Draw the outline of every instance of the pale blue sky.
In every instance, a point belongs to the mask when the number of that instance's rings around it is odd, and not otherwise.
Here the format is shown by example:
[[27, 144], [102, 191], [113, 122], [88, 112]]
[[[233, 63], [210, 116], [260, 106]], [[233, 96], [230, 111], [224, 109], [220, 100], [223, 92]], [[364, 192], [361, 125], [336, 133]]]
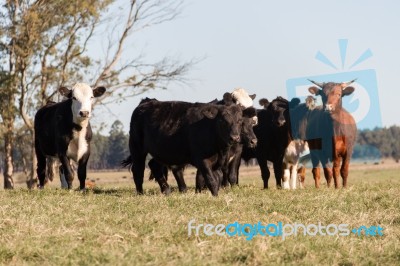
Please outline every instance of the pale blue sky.
[[[190, 86], [177, 86], [173, 84], [165, 91], [153, 91], [128, 100], [121, 104], [109, 106], [114, 115], [106, 119], [101, 119], [98, 114], [93, 123], [120, 119], [128, 132], [131, 113], [142, 97], [152, 97], [162, 100], [177, 100], [206, 102], [222, 96], [224, 92], [231, 91], [236, 87], [242, 87], [257, 95], [256, 101], [264, 96], [270, 100], [279, 95], [284, 97], [288, 96], [286, 82], [290, 79], [312, 77], [350, 71], [349, 66], [357, 60], [360, 55], [368, 49], [373, 53], [371, 57], [350, 70], [357, 71], [371, 69], [375, 71], [383, 126], [400, 125], [399, 110], [400, 89], [397, 80], [400, 74], [400, 1], [318, 1], [314, 0], [298, 1], [276, 1], [254, 0], [245, 1], [231, 0], [186, 0], [180, 18], [146, 30], [135, 37], [134, 45], [129, 47], [134, 55], [139, 49], [145, 52], [149, 60], [155, 61], [166, 55], [179, 57], [183, 60], [202, 57], [206, 57], [191, 70], [188, 78], [192, 80]], [[343, 69], [338, 43], [339, 39], [348, 39], [346, 57]], [[315, 58], [318, 51], [324, 54], [339, 69], [333, 69]], [[377, 105], [377, 98], [370, 99], [370, 105]]]

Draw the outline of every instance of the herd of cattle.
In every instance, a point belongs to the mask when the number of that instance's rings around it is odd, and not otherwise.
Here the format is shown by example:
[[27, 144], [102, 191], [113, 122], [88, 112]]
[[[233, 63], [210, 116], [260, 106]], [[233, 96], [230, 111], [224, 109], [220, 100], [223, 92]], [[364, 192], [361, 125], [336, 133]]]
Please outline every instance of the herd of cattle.
[[[134, 110], [131, 118], [129, 144], [130, 156], [122, 162], [122, 166], [130, 166], [138, 194], [143, 194], [144, 171], [147, 156], [151, 154], [151, 159], [148, 163], [152, 176], [160, 186], [162, 193], [169, 194], [171, 190], [167, 182], [168, 170], [172, 171], [181, 192], [186, 192], [186, 186], [183, 176], [184, 167], [190, 164], [197, 168], [196, 181], [196, 193], [207, 187], [214, 196], [218, 196], [219, 187], [238, 184], [240, 161], [256, 158], [260, 167], [264, 188], [268, 188], [270, 172], [266, 161], [272, 162], [277, 187], [296, 189], [298, 171], [301, 172], [300, 188], [304, 181], [304, 167], [298, 170], [300, 155], [309, 150], [312, 164], [312, 172], [316, 187], [320, 187], [320, 163], [323, 168], [328, 187], [334, 179], [335, 188], [339, 188], [339, 175], [343, 181], [343, 188], [347, 185], [348, 169], [357, 131], [354, 119], [342, 106], [342, 97], [351, 94], [355, 89], [349, 85], [354, 81], [339, 83], [319, 83], [311, 81], [315, 85], [308, 89], [313, 96], [321, 96], [322, 105], [316, 106], [314, 97], [310, 95], [303, 104], [297, 97], [289, 101], [281, 97], [271, 100], [261, 99], [262, 110], [253, 108], [254, 95], [249, 95], [244, 89], [237, 89], [231, 93], [224, 93], [222, 100], [214, 100], [208, 103], [194, 103], [175, 101], [160, 101], [145, 97]], [[92, 135], [89, 119], [91, 115], [93, 98], [102, 96], [106, 89], [102, 86], [94, 89], [80, 82], [71, 89], [63, 87], [58, 90], [66, 99], [59, 103], [50, 102], [39, 110], [35, 117], [35, 148], [38, 161], [37, 170], [40, 189], [45, 185], [46, 175], [50, 180], [53, 174], [49, 163], [57, 159], [61, 162], [60, 174], [66, 188], [72, 188], [73, 174], [70, 159], [78, 164], [78, 177], [81, 189], [85, 189], [86, 168], [90, 152], [90, 143]]]

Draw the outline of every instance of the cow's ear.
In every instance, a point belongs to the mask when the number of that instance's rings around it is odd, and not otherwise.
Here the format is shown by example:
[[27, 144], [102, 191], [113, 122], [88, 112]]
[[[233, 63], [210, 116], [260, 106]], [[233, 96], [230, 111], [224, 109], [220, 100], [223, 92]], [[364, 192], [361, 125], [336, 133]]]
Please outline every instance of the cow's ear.
[[106, 88], [102, 86], [98, 87], [93, 90], [93, 93], [94, 97], [99, 97], [103, 95], [106, 90]]
[[214, 119], [217, 115], [218, 114], [218, 110], [217, 107], [212, 106], [208, 106], [204, 108], [203, 108], [202, 112], [206, 117], [210, 119]]
[[253, 101], [256, 97], [256, 94], [252, 94], [254, 95], [249, 95], [249, 96]]
[[60, 87], [58, 90], [60, 94], [68, 98], [71, 98], [72, 96], [72, 90], [71, 90], [66, 87]]
[[308, 89], [310, 93], [317, 96], [318, 95], [320, 95], [321, 89], [318, 88], [314, 86], [313, 86]]
[[300, 104], [300, 99], [298, 98], [292, 98], [290, 102], [289, 103], [289, 108], [294, 108]]
[[354, 92], [355, 88], [351, 86], [347, 87], [342, 90], [342, 96], [344, 96], [352, 94]]
[[253, 107], [249, 107], [245, 109], [244, 109], [242, 114], [243, 116], [244, 117], [251, 118], [256, 116], [257, 114], [256, 109]]
[[224, 92], [223, 98], [225, 105], [230, 105], [234, 103], [234, 99], [231, 94], [231, 93], [226, 92], [225, 94]]
[[263, 98], [259, 100], [259, 104], [265, 108], [267, 108], [267, 106], [268, 106], [270, 102], [265, 98]]

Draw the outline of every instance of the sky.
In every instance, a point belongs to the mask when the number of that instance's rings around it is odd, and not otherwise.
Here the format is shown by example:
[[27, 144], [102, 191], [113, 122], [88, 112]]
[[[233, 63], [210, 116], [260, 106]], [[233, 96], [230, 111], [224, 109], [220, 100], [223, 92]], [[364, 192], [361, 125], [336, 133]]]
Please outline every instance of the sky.
[[[344, 107], [354, 114], [359, 128], [372, 128], [376, 126], [400, 125], [399, 113], [396, 108], [399, 104], [400, 90], [397, 85], [397, 79], [400, 75], [400, 1], [382, 1], [358, 0], [318, 1], [314, 0], [288, 1], [251, 0], [247, 1], [229, 0], [186, 0], [181, 15], [173, 21], [158, 25], [140, 32], [125, 50], [126, 55], [144, 51], [149, 61], [157, 61], [168, 55], [183, 61], [195, 58], [204, 58], [192, 68], [187, 76], [188, 84], [170, 84], [167, 90], [157, 90], [148, 92], [136, 97], [126, 99], [123, 103], [108, 106], [109, 115], [101, 108], [95, 112], [94, 125], [119, 119], [124, 125], [124, 130], [128, 133], [131, 114], [142, 98], [147, 97], [163, 100], [176, 100], [194, 102], [207, 102], [216, 98], [221, 98], [224, 93], [238, 87], [244, 88], [251, 94], [258, 94], [254, 104], [257, 108], [260, 97], [271, 100], [278, 96], [288, 98], [307, 95], [307, 88], [312, 84], [306, 80], [312, 78], [319, 82], [335, 81], [340, 82], [358, 78], [354, 85], [356, 91], [343, 102]], [[120, 4], [127, 0], [119, 0]]]

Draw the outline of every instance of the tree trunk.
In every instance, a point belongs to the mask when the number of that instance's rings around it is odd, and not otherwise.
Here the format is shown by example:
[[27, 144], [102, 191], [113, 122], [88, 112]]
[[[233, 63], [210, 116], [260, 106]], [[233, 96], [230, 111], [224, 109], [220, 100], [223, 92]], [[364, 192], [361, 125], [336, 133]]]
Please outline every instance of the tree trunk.
[[14, 120], [12, 117], [7, 117], [4, 121], [5, 128], [4, 141], [4, 149], [5, 147], [4, 154], [5, 158], [4, 165], [4, 189], [12, 189], [14, 188], [13, 173], [13, 136], [14, 128], [13, 124]]
[[27, 180], [26, 181], [28, 189], [32, 189], [36, 187], [37, 187], [38, 179], [36, 175], [37, 158], [36, 157], [35, 150], [34, 137], [34, 133], [32, 133], [32, 161], [30, 174], [27, 176]]

